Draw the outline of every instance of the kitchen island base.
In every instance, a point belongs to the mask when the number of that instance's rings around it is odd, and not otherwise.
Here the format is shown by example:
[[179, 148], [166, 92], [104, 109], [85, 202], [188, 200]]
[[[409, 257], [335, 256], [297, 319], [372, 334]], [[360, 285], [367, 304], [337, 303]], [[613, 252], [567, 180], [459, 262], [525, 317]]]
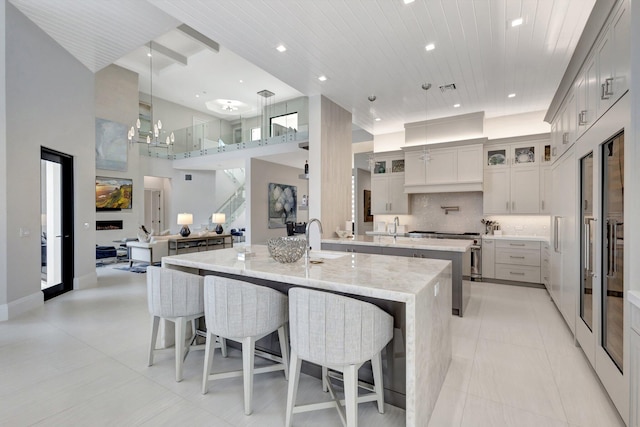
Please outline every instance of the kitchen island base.
[[[303, 260], [289, 264], [279, 264], [268, 256], [266, 247], [252, 246], [253, 255], [240, 262], [234, 249], [196, 253], [163, 258], [163, 267], [175, 268], [203, 275], [209, 274], [222, 275], [286, 291], [293, 286], [301, 286], [339, 294], [371, 302], [394, 316], [394, 338], [385, 350], [384, 373], [385, 396], [391, 404], [405, 408], [406, 426], [423, 426], [428, 422], [438, 397], [451, 361], [450, 307], [451, 295], [451, 262], [431, 259], [417, 259], [361, 254], [345, 254], [326, 259], [320, 264], [307, 265]], [[265, 349], [269, 350], [277, 342], [262, 343]], [[314, 374], [316, 367], [309, 365], [307, 372]], [[364, 369], [361, 378], [366, 381], [369, 374]]]

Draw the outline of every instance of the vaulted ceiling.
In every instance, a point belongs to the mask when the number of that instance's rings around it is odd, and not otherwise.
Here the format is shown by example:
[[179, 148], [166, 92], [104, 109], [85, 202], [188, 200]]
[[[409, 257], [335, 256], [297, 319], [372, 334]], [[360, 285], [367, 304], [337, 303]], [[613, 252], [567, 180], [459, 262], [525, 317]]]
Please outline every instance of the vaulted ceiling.
[[[145, 44], [152, 40], [163, 41], [189, 60], [187, 65], [157, 60], [153, 86], [154, 95], [209, 113], [204, 102], [216, 99], [236, 99], [256, 107], [256, 88], [276, 92], [276, 102], [297, 96], [322, 94], [352, 112], [355, 124], [375, 134], [402, 130], [405, 123], [484, 110], [487, 118], [547, 109], [566, 68], [596, 0], [416, 0], [408, 5], [402, 0], [237, 0], [233, 1], [177, 0], [10, 0], [19, 9], [93, 72], [116, 62], [141, 74], [141, 91], [147, 92]], [[182, 22], [220, 44], [220, 52], [179, 41], [180, 36], [170, 36]], [[522, 26], [511, 27], [511, 19], [523, 18]], [[439, 86], [453, 83], [457, 89], [441, 91]], [[429, 92], [420, 89], [424, 81], [433, 85]], [[424, 46], [432, 42], [436, 47], [428, 52]], [[275, 49], [280, 45], [287, 47], [282, 53]], [[323, 82], [317, 80], [322, 74], [328, 78]], [[370, 95], [377, 96], [374, 102], [367, 100]]]

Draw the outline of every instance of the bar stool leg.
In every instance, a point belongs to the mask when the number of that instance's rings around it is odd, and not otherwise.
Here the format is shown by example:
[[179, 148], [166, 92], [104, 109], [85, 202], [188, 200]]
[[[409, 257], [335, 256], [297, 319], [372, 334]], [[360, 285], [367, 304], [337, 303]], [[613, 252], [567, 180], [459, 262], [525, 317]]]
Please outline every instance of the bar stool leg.
[[[227, 356], [227, 348], [226, 339], [221, 337], [216, 338], [218, 339], [220, 344], [222, 355], [225, 359]], [[214, 335], [214, 340], [216, 339]]]
[[374, 381], [374, 389], [377, 396], [377, 400], [378, 412], [382, 414], [384, 413], [384, 392], [383, 383], [381, 353], [379, 352], [373, 357], [371, 361]]
[[186, 324], [185, 319], [181, 317], [177, 317], [175, 320], [175, 353], [176, 375], [176, 382], [182, 381], [183, 373], [183, 365], [185, 346], [185, 341]]
[[152, 331], [151, 332], [151, 339], [149, 351], [148, 366], [153, 366], [154, 354], [158, 332], [160, 318], [156, 316], [152, 316], [151, 327]]
[[297, 353], [292, 349], [291, 354], [290, 367], [287, 402], [286, 416], [285, 427], [289, 427], [291, 426], [293, 411], [295, 404], [298, 388], [301, 366], [301, 361], [298, 357]]
[[347, 427], [356, 427], [358, 422], [358, 404], [357, 400], [358, 394], [357, 386], [358, 376], [358, 371], [356, 365], [349, 365], [345, 367], [343, 374], [344, 382], [345, 403], [347, 423]]
[[289, 347], [288, 336], [285, 325], [278, 329], [278, 336], [280, 344], [281, 351], [282, 357], [282, 362], [284, 366], [284, 371], [285, 379], [288, 380], [289, 378]]
[[209, 332], [207, 332], [205, 348], [205, 352], [204, 367], [202, 387], [202, 394], [207, 394], [208, 390], [209, 374], [210, 376], [211, 369], [213, 362], [215, 348], [216, 336]]
[[255, 338], [249, 337], [242, 340], [243, 366], [244, 394], [245, 415], [251, 415], [252, 411], [253, 384], [255, 347]]

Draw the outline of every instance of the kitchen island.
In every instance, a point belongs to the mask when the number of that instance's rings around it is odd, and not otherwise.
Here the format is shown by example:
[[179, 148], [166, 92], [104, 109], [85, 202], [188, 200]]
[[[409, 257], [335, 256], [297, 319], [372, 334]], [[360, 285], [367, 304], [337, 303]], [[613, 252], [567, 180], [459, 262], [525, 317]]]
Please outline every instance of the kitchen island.
[[470, 267], [470, 249], [474, 240], [443, 239], [399, 237], [395, 239], [391, 236], [355, 236], [351, 238], [335, 238], [321, 239], [322, 250], [329, 250], [399, 256], [417, 258], [442, 259], [452, 261], [452, 296], [451, 309], [453, 314], [462, 317], [470, 298], [470, 282], [462, 280], [465, 273], [465, 267]]
[[349, 296], [376, 304], [394, 317], [394, 337], [383, 353], [385, 397], [391, 403], [406, 409], [406, 426], [423, 426], [428, 422], [437, 399], [451, 360], [450, 308], [451, 290], [451, 263], [443, 260], [414, 259], [354, 253], [311, 251], [311, 264], [303, 259], [291, 264], [281, 264], [270, 258], [266, 246], [248, 246], [249, 253], [239, 254], [240, 248], [218, 250], [166, 257], [162, 259], [162, 266], [205, 275], [209, 274], [240, 279], [286, 292], [291, 286], [300, 286]]

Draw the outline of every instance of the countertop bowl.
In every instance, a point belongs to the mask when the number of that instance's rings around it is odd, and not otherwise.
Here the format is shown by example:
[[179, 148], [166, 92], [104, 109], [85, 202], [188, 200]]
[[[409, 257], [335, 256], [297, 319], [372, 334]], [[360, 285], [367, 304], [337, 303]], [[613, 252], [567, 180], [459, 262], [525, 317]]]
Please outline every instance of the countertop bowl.
[[297, 261], [304, 255], [307, 242], [303, 239], [299, 239], [295, 237], [278, 237], [267, 240], [267, 245], [270, 256], [280, 263], [292, 263]]
[[337, 229], [336, 232], [339, 238], [345, 238], [349, 236], [350, 236], [351, 233], [349, 231], [345, 230], [341, 230]]

